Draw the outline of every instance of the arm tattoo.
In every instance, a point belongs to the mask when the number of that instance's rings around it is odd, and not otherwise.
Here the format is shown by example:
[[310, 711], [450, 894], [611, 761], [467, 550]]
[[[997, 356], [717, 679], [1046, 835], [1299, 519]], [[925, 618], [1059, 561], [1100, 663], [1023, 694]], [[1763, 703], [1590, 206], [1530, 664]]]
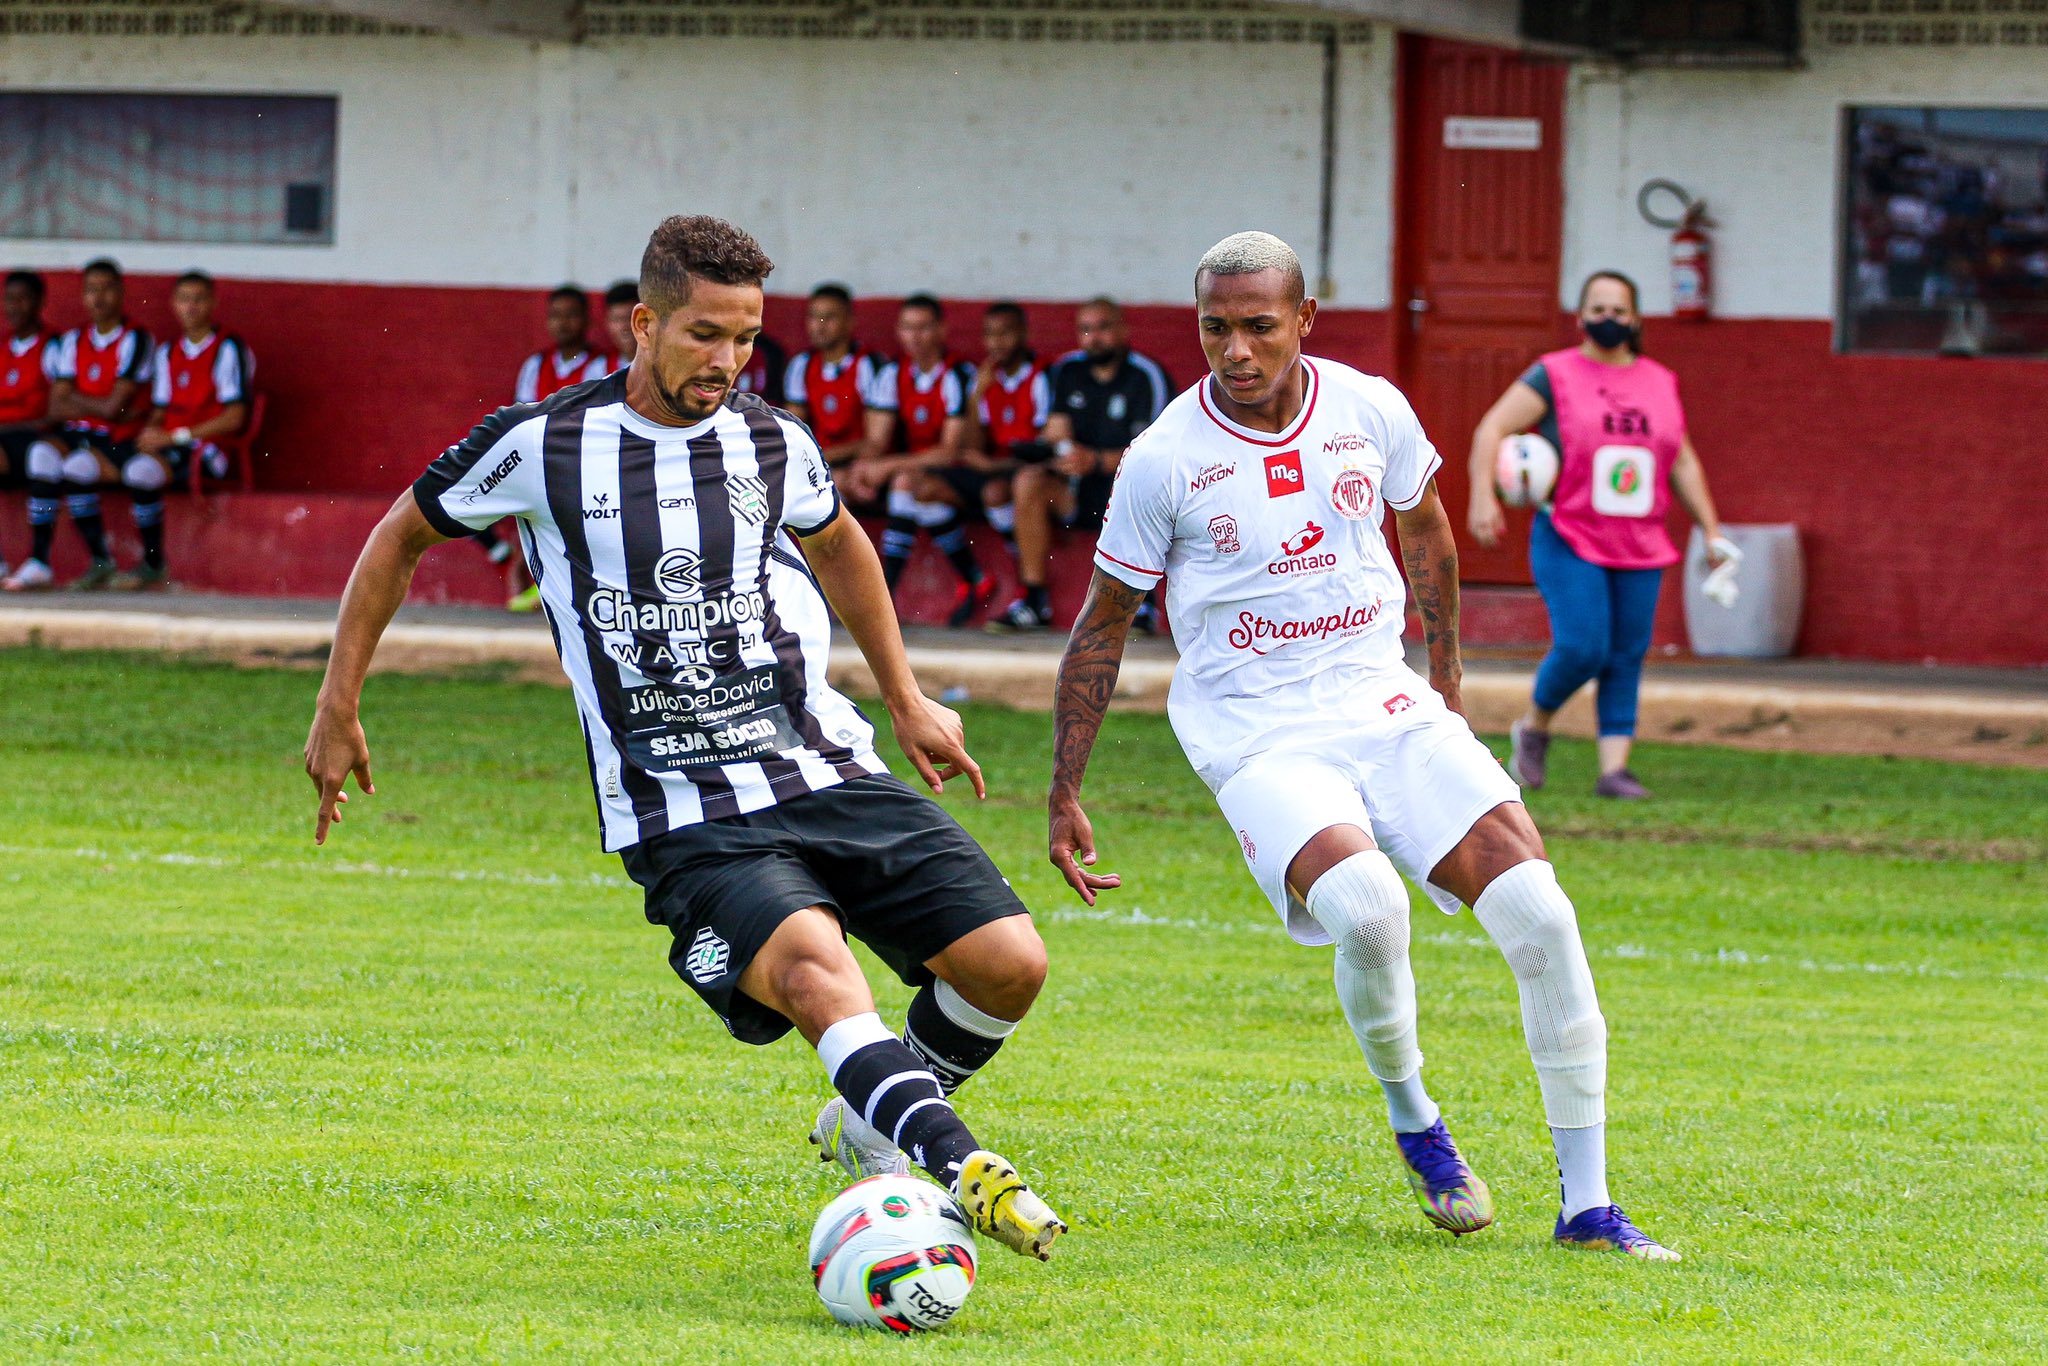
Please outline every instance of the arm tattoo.
[[1431, 536], [1412, 544], [1402, 545], [1404, 564], [1422, 620], [1432, 679], [1443, 677], [1455, 679], [1461, 674], [1458, 634], [1459, 590], [1455, 548], [1436, 545], [1437, 537]]
[[1146, 594], [1098, 570], [1093, 576], [1086, 603], [1074, 627], [1059, 667], [1056, 688], [1055, 756], [1052, 789], [1077, 792], [1115, 686], [1129, 626]]

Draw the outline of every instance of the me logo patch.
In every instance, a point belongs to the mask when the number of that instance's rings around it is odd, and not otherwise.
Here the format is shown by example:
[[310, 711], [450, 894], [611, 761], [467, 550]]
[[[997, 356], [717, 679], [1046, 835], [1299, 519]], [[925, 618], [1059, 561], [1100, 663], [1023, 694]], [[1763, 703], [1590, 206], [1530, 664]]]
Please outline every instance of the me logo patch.
[[1412, 698], [1405, 694], [1397, 694], [1383, 701], [1384, 708], [1388, 714], [1393, 715], [1412, 708], [1415, 704]]
[[730, 946], [709, 927], [700, 928], [684, 958], [684, 965], [694, 980], [701, 984], [708, 984], [723, 975], [730, 961]]
[[1278, 498], [1301, 492], [1304, 487], [1304, 478], [1299, 449], [1266, 456], [1264, 462], [1269, 498]]

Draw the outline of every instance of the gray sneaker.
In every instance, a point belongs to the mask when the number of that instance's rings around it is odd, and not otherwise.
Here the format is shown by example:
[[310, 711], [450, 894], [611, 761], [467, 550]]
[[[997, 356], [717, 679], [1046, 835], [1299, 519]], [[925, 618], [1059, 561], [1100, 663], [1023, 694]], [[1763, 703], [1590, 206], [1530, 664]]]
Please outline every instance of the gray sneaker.
[[93, 560], [87, 570], [69, 585], [70, 591], [101, 591], [110, 587], [119, 573], [115, 561], [110, 558]]
[[1512, 745], [1510, 768], [1512, 774], [1525, 790], [1541, 790], [1547, 779], [1547, 752], [1551, 742], [1550, 733], [1537, 730], [1518, 720], [1511, 725], [1510, 734]]
[[1599, 777], [1594, 794], [1599, 797], [1629, 800], [1650, 798], [1652, 794], [1627, 768]]

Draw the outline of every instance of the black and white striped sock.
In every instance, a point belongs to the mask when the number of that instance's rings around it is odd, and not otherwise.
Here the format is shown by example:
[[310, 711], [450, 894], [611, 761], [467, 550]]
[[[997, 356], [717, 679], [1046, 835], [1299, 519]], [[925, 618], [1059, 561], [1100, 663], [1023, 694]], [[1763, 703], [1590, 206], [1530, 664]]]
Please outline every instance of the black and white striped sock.
[[910, 1047], [887, 1030], [876, 1013], [868, 1013], [836, 1022], [821, 1037], [816, 1048], [835, 1086], [857, 1114], [945, 1186], [951, 1186], [964, 1159], [981, 1146], [949, 1104], [937, 1079]]
[[904, 1041], [925, 1061], [948, 1097], [991, 1060], [1018, 1024], [986, 1014], [965, 1000], [950, 984], [940, 980], [922, 989], [913, 1000], [906, 1015]]

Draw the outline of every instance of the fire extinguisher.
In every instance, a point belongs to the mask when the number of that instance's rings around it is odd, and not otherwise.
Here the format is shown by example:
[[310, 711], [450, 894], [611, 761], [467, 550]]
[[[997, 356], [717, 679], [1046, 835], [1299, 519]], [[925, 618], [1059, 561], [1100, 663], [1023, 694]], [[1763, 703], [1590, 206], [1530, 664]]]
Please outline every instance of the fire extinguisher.
[[[1709, 317], [1712, 299], [1712, 244], [1707, 229], [1714, 225], [1708, 217], [1705, 204], [1671, 181], [1658, 179], [1647, 182], [1638, 195], [1639, 213], [1654, 226], [1673, 230], [1669, 244], [1672, 314], [1676, 319], [1698, 321]], [[1669, 194], [1679, 202], [1680, 212], [1676, 219], [1653, 214], [1649, 203], [1654, 195], [1659, 193]]]

